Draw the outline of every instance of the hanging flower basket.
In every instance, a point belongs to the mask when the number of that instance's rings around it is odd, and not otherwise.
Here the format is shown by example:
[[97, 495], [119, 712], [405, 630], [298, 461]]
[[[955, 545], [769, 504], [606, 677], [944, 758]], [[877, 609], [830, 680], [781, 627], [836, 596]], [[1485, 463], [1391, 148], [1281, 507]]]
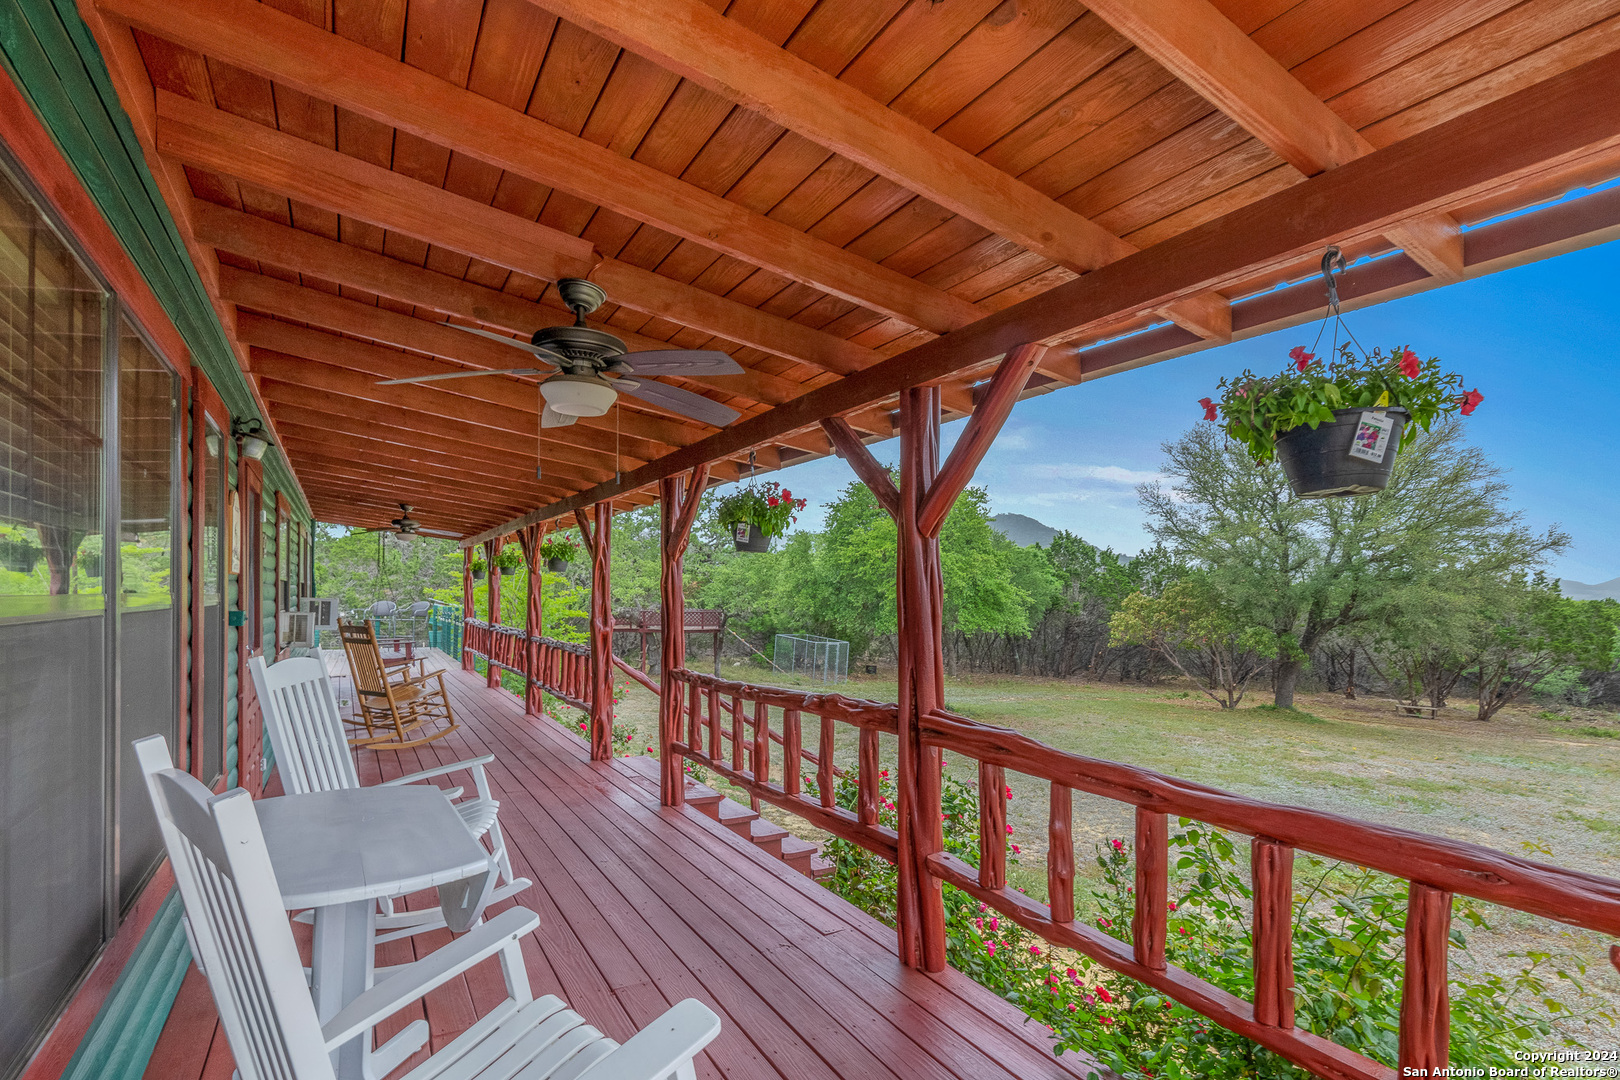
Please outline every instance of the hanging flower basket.
[[717, 508], [717, 520], [721, 526], [733, 530], [737, 552], [768, 552], [771, 539], [784, 533], [796, 519], [796, 513], [807, 505], [806, 500], [794, 498], [789, 491], [776, 482], [768, 482], [757, 486], [751, 485], [722, 499]]
[[102, 574], [102, 552], [95, 550], [81, 552], [78, 557], [78, 565], [82, 573], [89, 578], [100, 578]]
[[1235, 380], [1221, 380], [1221, 400], [1201, 399], [1205, 420], [1220, 422], [1230, 436], [1245, 446], [1256, 463], [1278, 460], [1296, 496], [1306, 498], [1366, 495], [1386, 488], [1398, 451], [1411, 443], [1419, 429], [1428, 431], [1437, 416], [1457, 412], [1469, 416], [1484, 398], [1476, 389], [1461, 393], [1462, 379], [1455, 373], [1442, 372], [1438, 358], [1422, 361], [1409, 349], [1380, 350], [1358, 357], [1347, 342], [1334, 362], [1326, 364], [1299, 345], [1290, 352], [1291, 365], [1275, 377], [1259, 378], [1247, 370]]
[[511, 573], [523, 567], [524, 563], [523, 557], [520, 549], [513, 544], [502, 548], [496, 556], [495, 565], [503, 574]]
[[484, 559], [478, 558], [471, 563], [470, 570], [470, 576], [473, 581], [480, 581], [484, 580], [486, 573], [487, 565]]
[[18, 573], [31, 574], [42, 552], [41, 548], [32, 542], [24, 535], [15, 530], [0, 537], [0, 567]]
[[579, 545], [567, 540], [558, 538], [542, 542], [539, 549], [539, 555], [545, 562], [546, 569], [551, 572], [561, 574], [566, 572], [569, 566], [578, 556], [580, 549]]

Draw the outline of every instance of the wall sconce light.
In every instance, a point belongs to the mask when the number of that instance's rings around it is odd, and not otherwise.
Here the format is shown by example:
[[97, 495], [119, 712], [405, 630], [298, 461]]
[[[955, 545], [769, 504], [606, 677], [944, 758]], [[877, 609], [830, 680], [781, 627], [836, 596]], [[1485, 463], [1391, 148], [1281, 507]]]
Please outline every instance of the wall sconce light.
[[210, 430], [205, 435], [205, 443], [207, 452], [210, 457], [216, 457], [220, 456], [222, 445], [222, 440], [220, 436], [217, 432]]
[[237, 441], [243, 456], [250, 460], [260, 461], [271, 443], [260, 419], [255, 418], [247, 419], [232, 419], [231, 429], [233, 438]]

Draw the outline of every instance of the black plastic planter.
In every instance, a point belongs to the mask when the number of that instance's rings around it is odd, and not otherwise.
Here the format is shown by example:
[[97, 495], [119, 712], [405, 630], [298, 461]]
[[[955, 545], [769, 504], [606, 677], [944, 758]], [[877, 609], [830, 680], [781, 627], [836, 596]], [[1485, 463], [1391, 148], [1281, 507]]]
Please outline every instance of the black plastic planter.
[[1277, 437], [1275, 444], [1276, 455], [1297, 497], [1317, 498], [1367, 495], [1387, 487], [1408, 413], [1399, 407], [1382, 410], [1393, 421], [1381, 460], [1373, 461], [1351, 455], [1363, 415], [1375, 409], [1337, 409], [1334, 422], [1321, 424], [1314, 430], [1307, 426], [1295, 428]]
[[738, 523], [734, 529], [734, 537], [736, 552], [763, 553], [770, 550], [771, 537], [765, 534], [758, 528], [747, 523]]
[[546, 569], [550, 572], [558, 574], [565, 574], [569, 565], [569, 561], [565, 559], [556, 557], [546, 559]]
[[482, 569], [473, 569], [471, 572], [471, 579], [474, 581], [483, 581], [486, 575], [486, 571]]

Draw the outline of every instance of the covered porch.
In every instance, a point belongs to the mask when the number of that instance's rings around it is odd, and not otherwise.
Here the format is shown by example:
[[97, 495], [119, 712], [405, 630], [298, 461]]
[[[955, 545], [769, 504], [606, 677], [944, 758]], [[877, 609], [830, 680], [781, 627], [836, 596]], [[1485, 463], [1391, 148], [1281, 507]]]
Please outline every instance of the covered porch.
[[[1041, 1025], [1028, 1023], [1016, 1008], [953, 969], [929, 975], [898, 962], [892, 930], [697, 810], [661, 811], [655, 773], [625, 758], [591, 761], [588, 742], [548, 718], [525, 715], [522, 702], [432, 649], [427, 666], [442, 668], [461, 729], [416, 751], [360, 754], [361, 775], [366, 783], [486, 753], [497, 756], [490, 773], [516, 870], [536, 883], [514, 900], [541, 915], [541, 930], [525, 939], [525, 953], [536, 994], [558, 994], [613, 1038], [625, 1038], [679, 1000], [696, 996], [722, 1016], [722, 1033], [698, 1061], [698, 1076], [761, 1080], [1065, 1080], [1085, 1077], [1089, 1063], [1073, 1055], [1053, 1057]], [[195, 967], [187, 975], [144, 1075], [152, 1080], [228, 1080], [234, 1065], [206, 983]], [[424, 1008], [435, 1049], [467, 1027], [500, 992], [498, 974], [489, 963], [433, 993]], [[383, 946], [378, 964], [402, 963], [443, 945], [450, 935], [440, 932]], [[381, 1038], [425, 1014], [418, 1006], [391, 1019]]]

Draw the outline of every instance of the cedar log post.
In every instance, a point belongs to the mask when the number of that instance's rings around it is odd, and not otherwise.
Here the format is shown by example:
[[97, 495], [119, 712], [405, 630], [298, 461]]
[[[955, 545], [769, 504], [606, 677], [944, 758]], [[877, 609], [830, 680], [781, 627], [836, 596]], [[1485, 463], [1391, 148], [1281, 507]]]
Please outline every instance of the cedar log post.
[[470, 641], [470, 629], [468, 625], [475, 617], [474, 602], [474, 587], [471, 574], [472, 563], [476, 557], [476, 547], [470, 546], [464, 550], [463, 585], [463, 631], [461, 665], [463, 670], [470, 672], [475, 669], [474, 657], [469, 647]]
[[[495, 652], [495, 629], [501, 617], [501, 605], [500, 588], [501, 572], [496, 560], [504, 545], [504, 537], [485, 542], [488, 588], [487, 599], [487, 619], [490, 629], [488, 647], [491, 654]], [[492, 689], [501, 686], [500, 671], [492, 655], [486, 658], [487, 668], [486, 685]]]
[[591, 555], [592, 569], [590, 598], [589, 663], [590, 691], [590, 738], [592, 760], [605, 761], [612, 757], [613, 689], [611, 576], [611, 501], [605, 501], [594, 504], [595, 529], [583, 511], [575, 510], [576, 519]]
[[525, 683], [523, 696], [526, 716], [536, 716], [541, 710], [535, 682], [537, 647], [535, 642], [543, 617], [542, 613], [543, 567], [538, 554], [544, 525], [533, 524], [520, 531], [518, 538], [525, 560], [527, 572], [527, 597], [524, 646], [522, 651]]
[[842, 419], [834, 417], [820, 422], [836, 449], [896, 520], [898, 533], [897, 594], [899, 673], [898, 807], [899, 821], [897, 912], [899, 954], [904, 962], [931, 972], [942, 971], [946, 963], [946, 938], [941, 883], [927, 869], [928, 856], [943, 849], [941, 817], [941, 755], [937, 748], [924, 747], [920, 738], [921, 719], [943, 704], [942, 589], [938, 538], [944, 522], [1046, 351], [1045, 345], [1027, 344], [1011, 350], [997, 370], [949, 458], [939, 463], [939, 395], [937, 387], [913, 387], [900, 393], [900, 484], [897, 491], [887, 472]]
[[[685, 622], [683, 558], [710, 468], [700, 464], [689, 475], [666, 478], [660, 482], [661, 620], [659, 709], [661, 805], [681, 806], [684, 794], [684, 780], [681, 760], [670, 748], [679, 739], [682, 716], [681, 686], [674, 681], [674, 673], [685, 666]], [[645, 652], [646, 633], [641, 636]]]

